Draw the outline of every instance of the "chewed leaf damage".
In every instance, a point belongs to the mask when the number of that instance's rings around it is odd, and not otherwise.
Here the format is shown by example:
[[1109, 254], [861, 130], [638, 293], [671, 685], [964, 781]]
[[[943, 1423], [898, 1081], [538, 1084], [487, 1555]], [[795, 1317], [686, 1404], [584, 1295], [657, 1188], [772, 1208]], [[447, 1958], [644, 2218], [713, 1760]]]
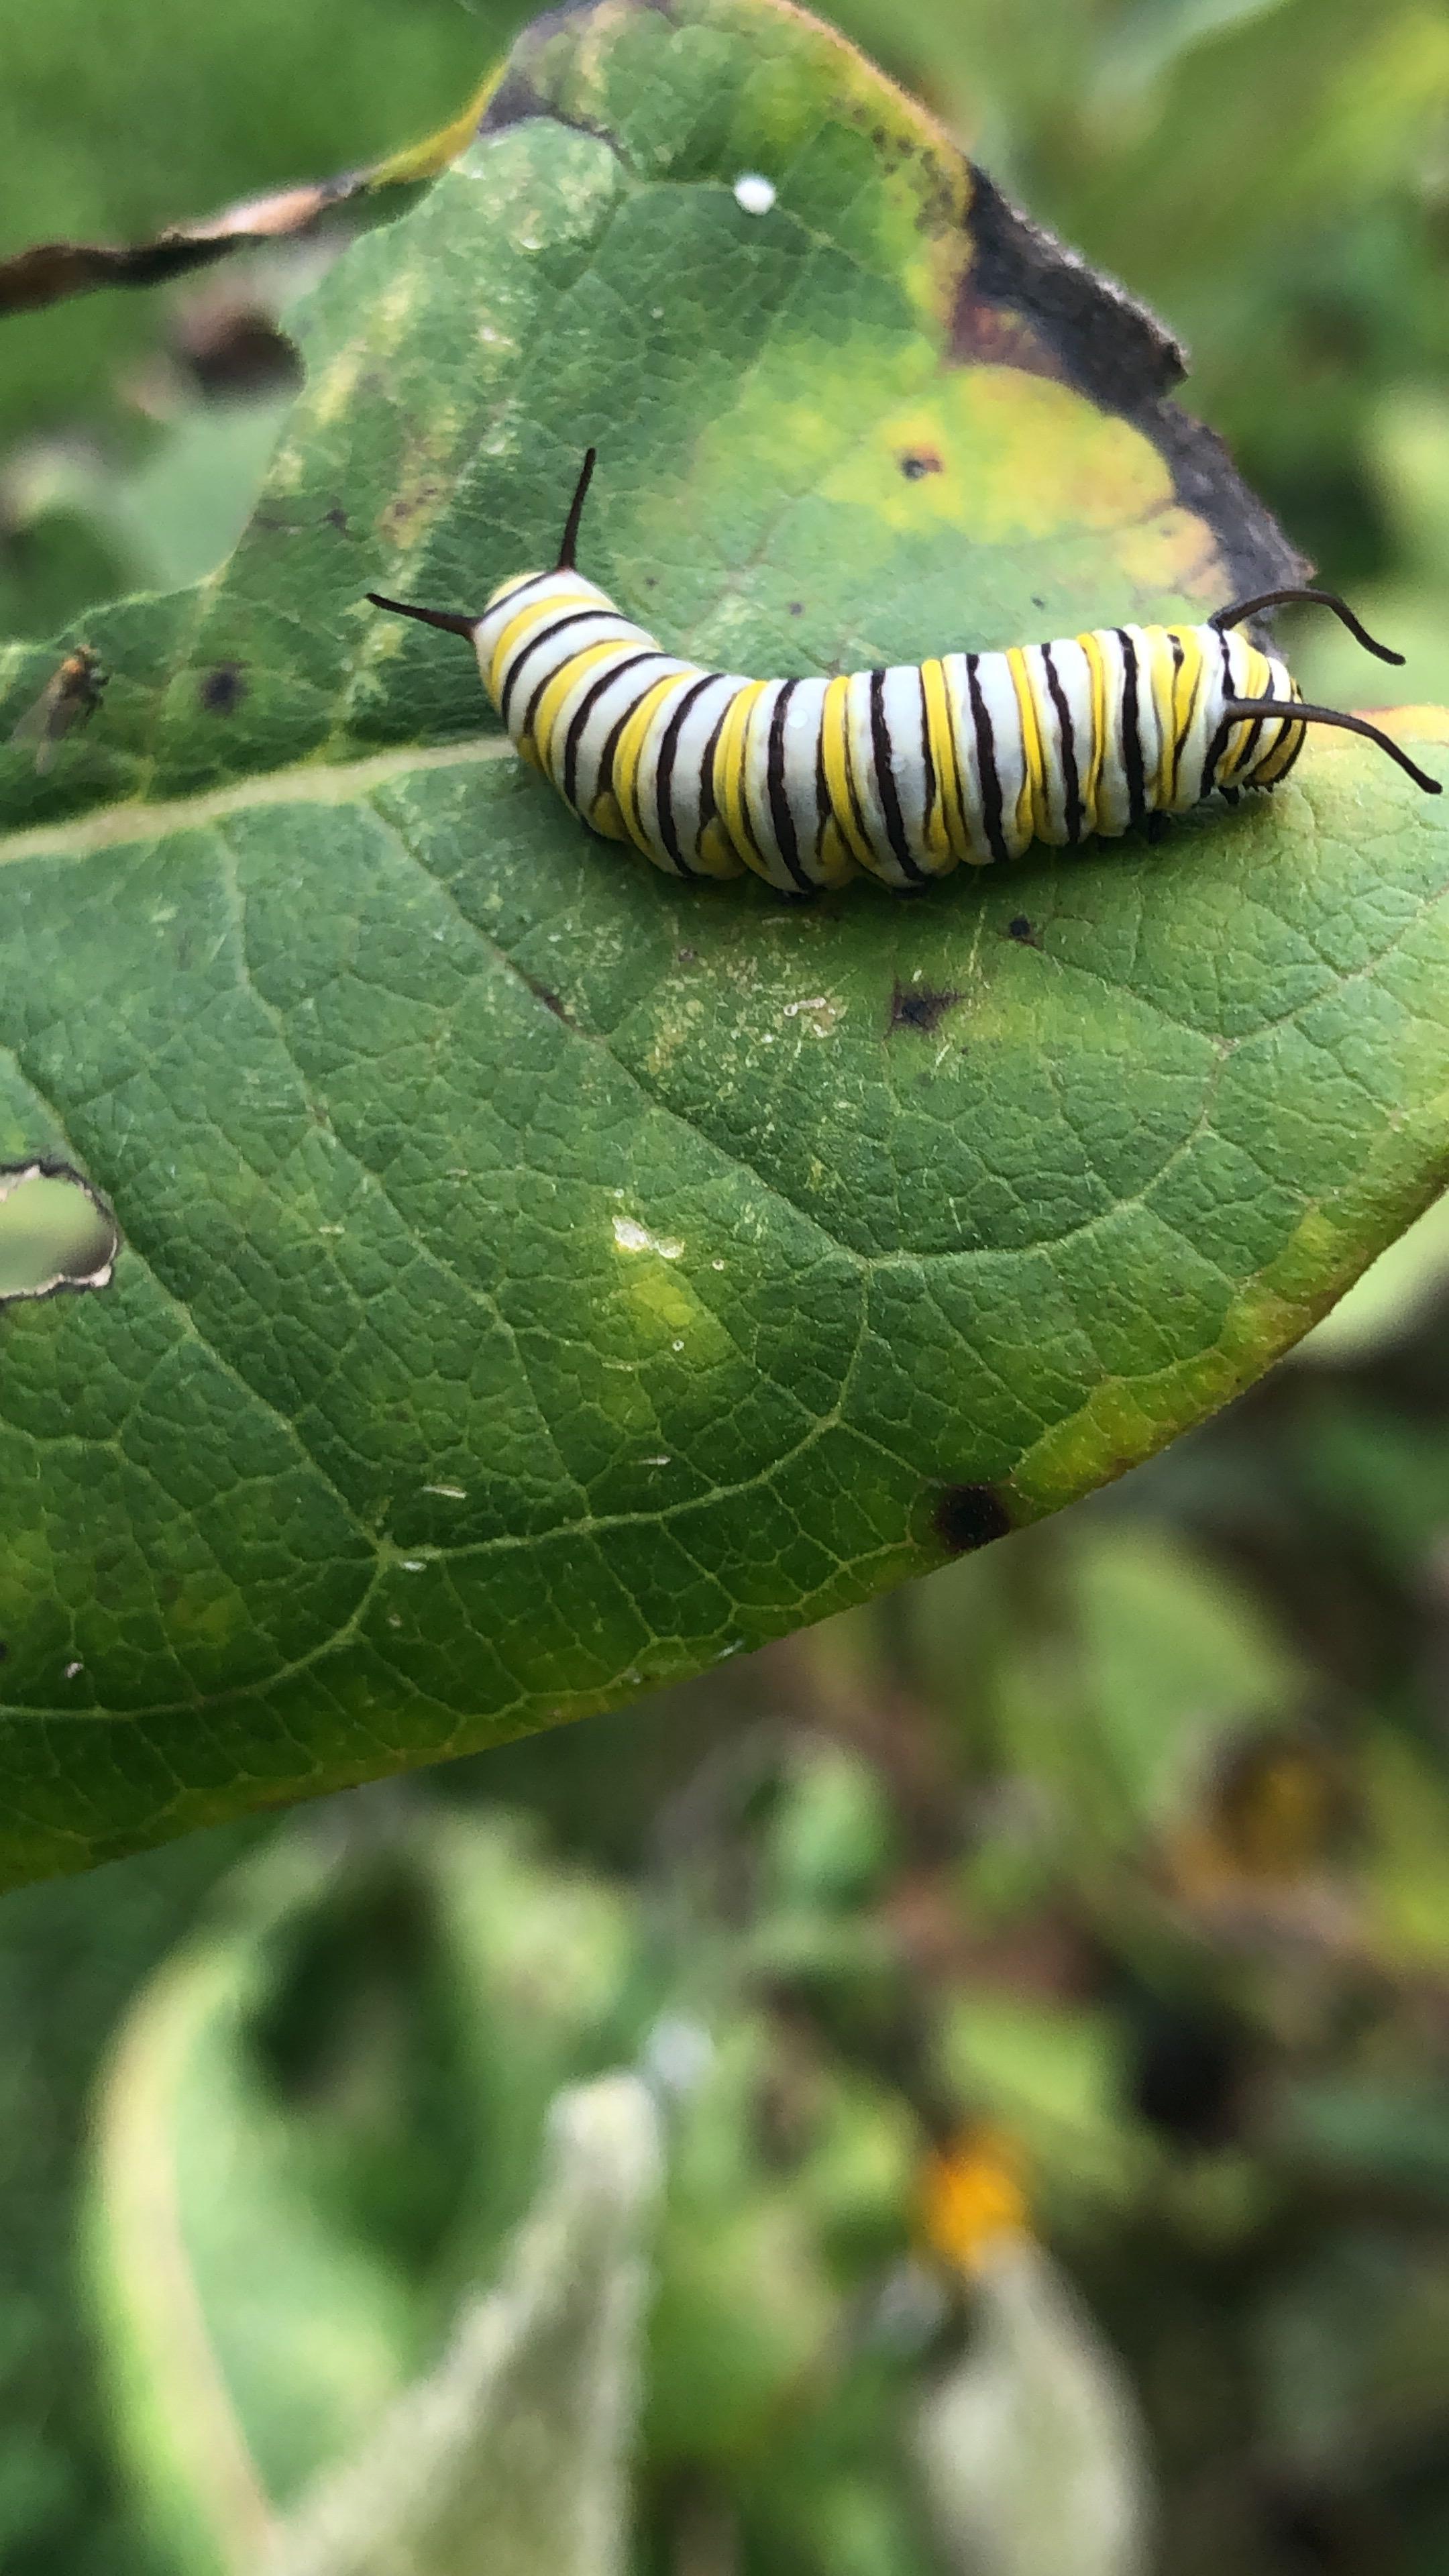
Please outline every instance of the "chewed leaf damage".
[[487, 80], [459, 116], [435, 134], [376, 163], [319, 180], [284, 186], [240, 201], [205, 216], [178, 222], [132, 244], [55, 240], [30, 245], [0, 261], [0, 316], [37, 310], [103, 287], [149, 287], [213, 264], [235, 252], [308, 234], [327, 216], [378, 190], [417, 186], [443, 170], [469, 140], [492, 86]]
[[0, 1170], [0, 1304], [43, 1299], [64, 1290], [103, 1289], [111, 1284], [120, 1235], [111, 1212], [82, 1176], [63, 1164], [37, 1161]]

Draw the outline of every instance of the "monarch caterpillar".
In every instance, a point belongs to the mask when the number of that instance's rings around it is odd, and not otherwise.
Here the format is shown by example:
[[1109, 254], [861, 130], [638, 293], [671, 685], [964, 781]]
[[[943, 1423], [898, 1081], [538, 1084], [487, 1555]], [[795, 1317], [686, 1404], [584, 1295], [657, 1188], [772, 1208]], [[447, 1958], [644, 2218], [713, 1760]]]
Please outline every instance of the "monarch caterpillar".
[[1065, 847], [1191, 809], [1211, 794], [1270, 789], [1291, 771], [1313, 722], [1367, 735], [1429, 794], [1441, 788], [1378, 728], [1349, 713], [1304, 703], [1284, 663], [1233, 631], [1245, 620], [1291, 599], [1329, 606], [1367, 650], [1394, 664], [1404, 658], [1373, 641], [1341, 599], [1322, 590], [1280, 590], [1235, 603], [1199, 626], [1106, 628], [1065, 640], [835, 677], [760, 681], [706, 670], [670, 654], [576, 570], [577, 535], [597, 452], [588, 450], [554, 569], [506, 579], [476, 619], [367, 594], [373, 605], [463, 635], [474, 645], [484, 686], [516, 746], [596, 833], [632, 843], [661, 870], [684, 879], [736, 877], [748, 867], [786, 895], [839, 886], [860, 869], [903, 891], [957, 866], [1017, 858], [1034, 839]]

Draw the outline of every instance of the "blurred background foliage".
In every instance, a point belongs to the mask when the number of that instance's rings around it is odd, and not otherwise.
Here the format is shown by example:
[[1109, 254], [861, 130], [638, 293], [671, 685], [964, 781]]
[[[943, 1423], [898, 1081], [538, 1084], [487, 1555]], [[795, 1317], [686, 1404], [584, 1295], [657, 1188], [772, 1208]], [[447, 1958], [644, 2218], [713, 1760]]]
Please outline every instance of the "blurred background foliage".
[[[209, 2576], [224, 2560], [196, 2451], [180, 2445], [165, 2267], [117, 2181], [160, 2157], [181, 2210], [185, 2281], [260, 2489], [288, 2509], [437, 2356], [459, 2303], [499, 2277], [535, 2191], [549, 2095], [630, 2064], [660, 2096], [668, 2172], [643, 2360], [634, 2500], [638, 2576], [1194, 2576], [1440, 2576], [1449, 2559], [1449, 1214], [1441, 1205], [1252, 1395], [1106, 1496], [885, 1601], [641, 1707], [271, 1826], [256, 1822], [0, 1905], [0, 2561], [9, 2576]], [[1405, 696], [1449, 699], [1449, 20], [1437, 0], [849, 1], [840, 22], [936, 105], [1013, 195], [1154, 304], [1194, 350], [1189, 404], [1218, 427], [1298, 543], [1411, 658]], [[250, 190], [351, 165], [443, 123], [524, 13], [441, 0], [247, 0], [220, 14], [161, 0], [0, 0], [0, 253], [48, 236], [127, 239]], [[8, 323], [0, 385], [0, 630], [42, 635], [117, 588], [173, 585], [209, 568], [242, 523], [292, 377], [280, 316], [327, 241]], [[1295, 647], [1306, 684], [1361, 704], [1365, 666], [1316, 628]]]

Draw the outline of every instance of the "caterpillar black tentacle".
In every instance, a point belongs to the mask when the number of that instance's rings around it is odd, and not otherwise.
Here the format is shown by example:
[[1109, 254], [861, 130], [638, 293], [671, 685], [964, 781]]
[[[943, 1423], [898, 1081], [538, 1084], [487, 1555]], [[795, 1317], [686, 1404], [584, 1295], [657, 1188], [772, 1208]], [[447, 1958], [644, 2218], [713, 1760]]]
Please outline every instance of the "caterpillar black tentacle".
[[471, 641], [479, 621], [463, 613], [432, 609], [395, 601], [381, 594], [367, 593], [367, 597], [372, 605], [464, 637]]
[[1324, 606], [1334, 613], [1363, 648], [1386, 663], [1402, 667], [1406, 657], [1371, 638], [1354, 612], [1338, 594], [1318, 587], [1290, 587], [1259, 594], [1237, 602], [1213, 614], [1205, 623], [1218, 632], [1242, 624], [1268, 610], [1284, 604]]
[[[1359, 715], [1304, 702], [1295, 693], [1295, 715], [1300, 723], [1320, 723], [1355, 733], [1371, 741], [1397, 764], [1422, 791], [1431, 794], [1442, 793], [1441, 783], [1430, 776], [1384, 731]], [[1223, 711], [1228, 720], [1254, 718], [1268, 702], [1228, 700]]]
[[1116, 627], [1007, 651], [953, 653], [923, 663], [836, 677], [761, 681], [706, 670], [670, 654], [574, 568], [580, 521], [596, 459], [590, 448], [570, 505], [556, 567], [504, 581], [476, 619], [367, 594], [374, 605], [469, 637], [487, 691], [517, 747], [598, 835], [632, 843], [661, 870], [682, 878], [731, 878], [750, 868], [785, 895], [808, 895], [866, 871], [897, 890], [914, 890], [956, 867], [1019, 857], [1034, 839], [1066, 847], [1187, 812], [1210, 796], [1274, 788], [1298, 761], [1310, 724], [1332, 724], [1372, 739], [1428, 794], [1442, 790], [1387, 734], [1360, 717], [1305, 703], [1284, 662], [1237, 631], [1245, 619], [1292, 599], [1331, 608], [1370, 652], [1397, 663], [1332, 592], [1277, 591], [1227, 607], [1199, 626]]

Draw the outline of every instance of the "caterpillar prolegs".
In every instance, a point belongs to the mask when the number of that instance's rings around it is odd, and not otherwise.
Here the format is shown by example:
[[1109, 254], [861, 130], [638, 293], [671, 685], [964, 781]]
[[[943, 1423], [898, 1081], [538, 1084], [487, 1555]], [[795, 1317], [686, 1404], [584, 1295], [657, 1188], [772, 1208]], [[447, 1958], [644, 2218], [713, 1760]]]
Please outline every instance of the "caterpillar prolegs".
[[1291, 599], [1329, 606], [1368, 651], [1397, 664], [1332, 592], [1288, 589], [1237, 602], [1198, 626], [1115, 627], [1006, 651], [949, 653], [931, 661], [840, 676], [759, 681], [707, 670], [669, 653], [575, 569], [579, 524], [596, 456], [590, 448], [570, 507], [557, 566], [504, 581], [476, 619], [368, 595], [373, 604], [465, 636], [474, 646], [485, 688], [514, 742], [593, 831], [634, 845], [660, 869], [683, 878], [730, 878], [750, 869], [787, 895], [841, 885], [860, 869], [903, 891], [955, 868], [1017, 858], [1035, 840], [1066, 847], [1191, 809], [1212, 795], [1274, 788], [1298, 761], [1309, 724], [1334, 724], [1372, 739], [1428, 794], [1441, 789], [1389, 736], [1356, 715], [1304, 703], [1284, 662], [1237, 631], [1244, 621]]

